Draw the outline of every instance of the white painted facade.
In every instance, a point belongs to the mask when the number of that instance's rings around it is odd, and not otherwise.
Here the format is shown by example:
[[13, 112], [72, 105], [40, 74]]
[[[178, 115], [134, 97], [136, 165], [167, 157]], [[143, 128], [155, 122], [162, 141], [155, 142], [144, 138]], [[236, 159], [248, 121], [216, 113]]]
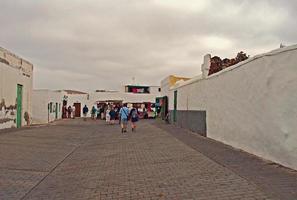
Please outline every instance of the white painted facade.
[[[190, 111], [206, 111], [207, 131], [207, 137], [220, 141], [261, 157], [281, 164], [290, 168], [297, 169], [297, 63], [297, 45], [295, 45], [256, 56], [234, 66], [230, 67], [210, 76], [201, 76], [185, 82], [175, 87], [170, 90], [170, 111], [174, 108], [173, 103], [174, 91], [177, 91], [177, 110]], [[202, 65], [202, 71], [209, 66], [208, 62]]]
[[[155, 103], [156, 97], [160, 96], [155, 93], [153, 94], [138, 94], [122, 92], [114, 91], [107, 91], [105, 92], [94, 92], [87, 94], [76, 94], [68, 95], [70, 94], [65, 94], [67, 97], [67, 105], [73, 105], [73, 103], [81, 103], [81, 108], [82, 108], [86, 105], [88, 106], [89, 110], [93, 107], [92, 106], [96, 105], [96, 102], [103, 101], [121, 101], [124, 103], [137, 103], [148, 102]], [[82, 115], [82, 109], [81, 110], [81, 117]]]
[[18, 84], [22, 86], [22, 106], [20, 118], [22, 126], [31, 123], [30, 120], [26, 121], [24, 117], [26, 112], [29, 116], [29, 118], [32, 118], [32, 109], [31, 104], [32, 98], [33, 76], [33, 65], [27, 61], [19, 57], [5, 49], [0, 48], [0, 129], [7, 128], [16, 127], [17, 107], [17, 101], [16, 103], [17, 95], [17, 86]]
[[[68, 94], [67, 92], [63, 91], [63, 99], [67, 101], [67, 107], [69, 106], [73, 106], [74, 103], [80, 103], [81, 105], [80, 116], [83, 116], [83, 114], [82, 110], [85, 104], [86, 105], [87, 105], [89, 109], [95, 104], [90, 101], [90, 95], [88, 94]], [[90, 118], [90, 111], [89, 113], [88, 112]]]
[[[68, 94], [67, 92], [63, 91], [63, 97], [67, 102], [67, 108], [70, 104], [72, 107], [74, 103], [80, 103], [81, 105], [81, 116], [83, 116], [82, 109], [86, 104], [89, 109], [90, 110], [94, 105], [98, 105], [96, 103], [100, 101], [121, 101], [124, 103], [141, 103], [146, 102], [155, 103], [157, 97], [161, 96], [160, 95], [159, 87], [157, 86], [149, 86], [150, 88], [150, 93], [148, 94], [140, 94], [128, 93], [124, 91], [124, 89], [120, 91], [102, 91], [94, 92], [83, 94]], [[90, 112], [88, 114], [90, 117]]]
[[33, 90], [32, 101], [32, 123], [35, 124], [42, 124], [52, 122], [54, 121], [62, 118], [62, 107], [63, 93], [58, 91], [44, 90]]
[[[110, 101], [120, 101], [124, 103], [141, 103], [146, 102], [155, 103], [156, 97], [158, 97], [160, 93], [159, 91], [159, 87], [151, 87], [154, 89], [150, 89], [151, 93], [149, 94], [139, 94], [129, 93], [122, 91], [106, 91], [86, 93], [81, 92], [77, 91], [67, 92], [67, 90], [56, 91], [44, 90], [34, 90], [33, 97], [34, 97], [33, 104], [33, 121], [35, 124], [46, 123], [56, 120], [55, 112], [49, 112], [48, 108], [48, 104], [52, 102], [54, 106], [57, 102], [60, 105], [58, 113], [58, 119], [62, 118], [63, 100], [67, 101], [67, 107], [72, 106], [76, 103], [81, 105], [80, 116], [83, 116], [82, 110], [85, 105], [90, 109], [94, 106], [98, 107], [97, 106], [97, 102]], [[88, 116], [91, 116], [89, 111]]]

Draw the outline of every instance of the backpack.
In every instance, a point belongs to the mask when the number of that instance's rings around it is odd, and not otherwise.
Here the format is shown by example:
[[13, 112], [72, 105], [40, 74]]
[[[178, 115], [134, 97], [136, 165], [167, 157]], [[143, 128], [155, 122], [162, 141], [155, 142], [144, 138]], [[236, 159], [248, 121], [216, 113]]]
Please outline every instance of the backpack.
[[138, 119], [138, 115], [136, 109], [133, 109], [131, 116], [133, 119]]

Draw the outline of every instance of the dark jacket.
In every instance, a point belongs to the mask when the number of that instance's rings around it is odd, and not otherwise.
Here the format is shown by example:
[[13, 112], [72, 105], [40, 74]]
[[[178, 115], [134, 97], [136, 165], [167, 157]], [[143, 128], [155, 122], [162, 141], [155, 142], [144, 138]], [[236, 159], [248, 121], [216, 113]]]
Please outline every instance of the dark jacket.
[[85, 114], [88, 113], [89, 110], [87, 106], [86, 105], [83, 109], [83, 113]]

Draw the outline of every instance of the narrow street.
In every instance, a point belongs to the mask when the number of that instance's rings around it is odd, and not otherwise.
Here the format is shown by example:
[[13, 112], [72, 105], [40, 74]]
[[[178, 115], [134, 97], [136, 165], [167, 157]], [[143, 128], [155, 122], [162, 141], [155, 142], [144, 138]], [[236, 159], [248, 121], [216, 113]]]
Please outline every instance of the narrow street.
[[[84, 121], [80, 119], [55, 122], [51, 125], [4, 132], [0, 132], [0, 199], [6, 200], [15, 199], [142, 199], [218, 199], [222, 200], [237, 199], [297, 199], [297, 172], [277, 166], [267, 164], [259, 159], [216, 142], [201, 137], [172, 126], [149, 120], [139, 122], [138, 132], [121, 134], [119, 125], [107, 125], [102, 121]], [[249, 160], [257, 164], [258, 169], [248, 166]], [[235, 159], [230, 160], [230, 156], [238, 160], [235, 166]], [[267, 168], [267, 177], [263, 172]]]

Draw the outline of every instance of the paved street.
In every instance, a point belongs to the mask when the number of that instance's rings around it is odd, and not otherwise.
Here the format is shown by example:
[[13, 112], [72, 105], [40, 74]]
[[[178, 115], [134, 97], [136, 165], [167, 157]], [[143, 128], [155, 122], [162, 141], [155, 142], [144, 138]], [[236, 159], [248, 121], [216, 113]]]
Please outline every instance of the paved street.
[[[80, 119], [69, 121], [61, 121], [51, 125], [15, 131], [0, 132], [0, 199], [107, 199], [221, 199], [273, 199], [261, 184], [246, 176], [238, 170], [237, 171], [215, 158], [194, 147], [172, 133], [173, 127], [169, 128], [151, 121], [141, 121], [136, 133], [121, 134], [119, 125], [109, 126], [100, 121], [89, 121], [85, 122]], [[297, 178], [296, 172], [281, 168], [283, 176], [279, 176], [281, 182], [283, 177], [289, 174], [293, 181], [291, 186]], [[284, 193], [291, 192], [284, 189]], [[280, 199], [276, 195], [275, 199]]]

